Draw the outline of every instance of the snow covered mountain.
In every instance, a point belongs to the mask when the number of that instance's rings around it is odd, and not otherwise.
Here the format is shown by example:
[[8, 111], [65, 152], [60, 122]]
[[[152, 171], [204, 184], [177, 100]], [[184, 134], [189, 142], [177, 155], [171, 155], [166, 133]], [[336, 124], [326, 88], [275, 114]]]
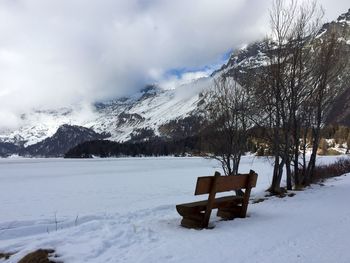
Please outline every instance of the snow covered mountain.
[[[236, 74], [241, 75], [239, 74], [245, 73], [249, 70], [259, 69], [261, 67], [268, 65], [269, 61], [268, 53], [272, 50], [268, 50], [269, 46], [266, 41], [259, 41], [246, 46], [240, 49], [233, 52], [229, 59], [227, 63], [221, 67], [222, 68], [213, 74], [225, 74], [233, 76], [237, 78]], [[347, 51], [348, 52], [350, 48], [350, 8], [348, 12], [341, 15], [336, 20], [329, 23], [324, 24], [316, 37], [316, 39], [326, 40], [328, 35], [335, 33], [338, 37], [338, 41], [344, 43], [344, 55], [348, 55]]]
[[[59, 128], [66, 124], [80, 126], [89, 129], [97, 134], [104, 134], [104, 138], [116, 141], [126, 141], [136, 137], [144, 136], [141, 133], [151, 136], [167, 136], [167, 129], [161, 128], [170, 122], [185, 118], [197, 113], [202, 100], [201, 94], [210, 84], [211, 78], [202, 78], [191, 83], [183, 85], [173, 90], [164, 90], [156, 86], [148, 86], [133, 96], [126, 98], [121, 98], [104, 103], [98, 103], [87, 109], [86, 107], [64, 108], [56, 110], [44, 111], [35, 111], [22, 115], [23, 124], [19, 129], [12, 131], [3, 131], [0, 135], [1, 148], [6, 147], [0, 154], [3, 152], [3, 156], [12, 153], [16, 153], [19, 147], [30, 149], [30, 151], [21, 151], [30, 155], [37, 153], [45, 156], [46, 152], [39, 151], [36, 147], [39, 147], [43, 141], [54, 136]], [[76, 136], [73, 132], [70, 136]], [[77, 144], [72, 144], [71, 147], [75, 146]], [[66, 131], [70, 133], [71, 129]]]
[[[110, 140], [123, 142], [132, 139], [140, 139], [149, 138], [153, 136], [172, 137], [184, 130], [184, 126], [196, 125], [196, 121], [200, 115], [204, 103], [203, 92], [211, 86], [213, 76], [224, 74], [235, 78], [239, 83], [243, 83], [254, 72], [267, 65], [267, 42], [261, 41], [249, 45], [233, 52], [227, 63], [209, 77], [195, 80], [187, 84], [182, 85], [172, 90], [165, 90], [155, 85], [149, 85], [133, 96], [115, 99], [108, 102], [98, 103], [92, 106], [80, 105], [72, 107], [52, 110], [37, 110], [23, 114], [21, 127], [15, 130], [0, 131], [0, 156], [7, 156], [13, 153], [18, 153], [18, 149], [27, 154], [47, 155], [43, 149], [50, 146], [42, 147], [42, 142], [55, 135], [56, 131], [63, 125], [72, 125], [84, 127], [94, 134], [91, 139], [101, 136]], [[343, 75], [339, 77], [339, 85], [347, 85], [346, 92], [339, 97], [330, 112], [328, 122], [341, 124], [350, 125], [350, 86], [350, 65], [348, 65]], [[344, 45], [344, 55], [349, 56], [350, 52], [350, 8], [347, 13], [343, 14], [335, 21], [325, 24], [319, 33], [320, 38], [325, 38], [330, 31], [346, 36], [338, 38]], [[74, 138], [79, 137], [76, 130], [67, 129], [67, 135], [61, 137], [66, 139], [70, 137]], [[80, 140], [67, 140], [72, 143], [71, 147]], [[30, 147], [31, 151], [22, 150]], [[57, 135], [53, 141], [57, 142]], [[82, 134], [81, 138], [86, 138]]]

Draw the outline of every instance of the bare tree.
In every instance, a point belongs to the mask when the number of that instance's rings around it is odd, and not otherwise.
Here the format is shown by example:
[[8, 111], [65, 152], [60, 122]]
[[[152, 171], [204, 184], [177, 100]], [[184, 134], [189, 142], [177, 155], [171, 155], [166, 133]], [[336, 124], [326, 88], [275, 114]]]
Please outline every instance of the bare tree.
[[299, 166], [299, 160], [302, 137], [302, 131], [304, 124], [308, 128], [310, 118], [305, 103], [305, 99], [311, 94], [310, 87], [310, 81], [313, 69], [313, 53], [312, 44], [318, 33], [321, 27], [321, 20], [324, 13], [322, 8], [317, 6], [316, 1], [311, 2], [306, 2], [296, 8], [297, 13], [294, 18], [290, 33], [285, 47], [288, 53], [288, 57], [285, 74], [286, 76], [286, 82], [285, 86], [286, 90], [287, 116], [286, 123], [284, 131], [285, 135], [285, 150], [284, 152], [286, 161], [287, 181], [287, 189], [292, 190], [292, 165], [294, 168], [293, 178], [296, 185], [300, 185]]
[[274, 158], [274, 165], [272, 181], [269, 191], [273, 193], [281, 193], [280, 187], [283, 171], [283, 167], [290, 162], [288, 152], [290, 140], [289, 136], [290, 127], [290, 123], [288, 119], [288, 106], [287, 101], [289, 94], [286, 86], [287, 82], [287, 69], [290, 50], [285, 46], [289, 43], [292, 28], [297, 6], [295, 2], [291, 1], [289, 5], [285, 6], [283, 0], [275, 0], [270, 11], [271, 35], [266, 42], [267, 46], [269, 60], [267, 65], [259, 76], [260, 82], [255, 92], [256, 104], [263, 113], [259, 125], [266, 127], [271, 131], [269, 134], [268, 139]]
[[208, 139], [210, 152], [214, 153], [210, 157], [218, 160], [221, 164], [224, 171], [225, 175], [234, 175], [238, 174], [239, 165], [242, 155], [245, 153], [248, 139], [248, 128], [251, 127], [251, 123], [249, 115], [251, 114], [249, 101], [250, 97], [249, 90], [239, 85], [230, 77], [221, 76], [214, 79], [214, 83], [213, 88], [208, 91], [206, 95], [209, 102], [207, 109], [207, 117], [209, 124], [206, 129], [206, 134], [211, 137]]

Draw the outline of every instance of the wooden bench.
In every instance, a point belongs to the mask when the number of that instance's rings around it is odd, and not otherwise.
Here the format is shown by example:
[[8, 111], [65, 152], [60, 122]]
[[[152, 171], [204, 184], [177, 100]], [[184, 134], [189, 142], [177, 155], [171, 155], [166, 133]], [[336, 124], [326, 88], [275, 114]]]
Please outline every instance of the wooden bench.
[[[256, 186], [257, 179], [257, 175], [254, 171], [250, 170], [249, 174], [244, 174], [228, 176], [221, 176], [219, 172], [216, 172], [214, 176], [198, 177], [195, 191], [195, 195], [209, 194], [208, 199], [206, 200], [195, 202], [176, 205], [177, 212], [183, 217], [181, 224], [183, 227], [200, 229], [208, 227], [210, 217], [212, 209], [218, 209], [217, 216], [227, 220], [231, 220], [238, 217], [242, 218], [246, 217], [247, 208], [248, 206], [251, 189]], [[216, 193], [231, 191], [241, 189], [245, 189], [243, 197], [234, 195], [216, 198], [215, 197]]]

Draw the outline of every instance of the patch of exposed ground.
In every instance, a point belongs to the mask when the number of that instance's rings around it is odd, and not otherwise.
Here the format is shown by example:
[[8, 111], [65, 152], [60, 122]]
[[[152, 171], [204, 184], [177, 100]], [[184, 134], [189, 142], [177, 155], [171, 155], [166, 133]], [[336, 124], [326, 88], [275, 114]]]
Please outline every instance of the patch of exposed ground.
[[41, 249], [37, 250], [28, 254], [19, 261], [18, 263], [61, 263], [63, 262], [54, 261], [50, 258], [55, 257], [57, 257], [58, 256], [54, 254], [55, 252], [54, 250], [50, 249]]

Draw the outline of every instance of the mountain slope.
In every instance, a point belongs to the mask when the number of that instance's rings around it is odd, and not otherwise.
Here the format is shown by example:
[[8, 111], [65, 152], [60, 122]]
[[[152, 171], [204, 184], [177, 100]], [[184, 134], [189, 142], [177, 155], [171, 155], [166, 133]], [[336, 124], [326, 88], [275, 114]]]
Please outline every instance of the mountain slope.
[[210, 86], [211, 79], [207, 78], [203, 78], [186, 85], [182, 85], [174, 90], [162, 90], [155, 87], [143, 92], [137, 98], [130, 98], [124, 101], [117, 100], [107, 104], [102, 105], [97, 112], [97, 117], [93, 122], [86, 124], [98, 132], [107, 132], [111, 133], [111, 140], [120, 141], [128, 141], [139, 129], [148, 129], [153, 131], [157, 135], [166, 135], [159, 130], [159, 127], [173, 120], [182, 119], [194, 114], [199, 110], [198, 106], [202, 100], [201, 93]]

